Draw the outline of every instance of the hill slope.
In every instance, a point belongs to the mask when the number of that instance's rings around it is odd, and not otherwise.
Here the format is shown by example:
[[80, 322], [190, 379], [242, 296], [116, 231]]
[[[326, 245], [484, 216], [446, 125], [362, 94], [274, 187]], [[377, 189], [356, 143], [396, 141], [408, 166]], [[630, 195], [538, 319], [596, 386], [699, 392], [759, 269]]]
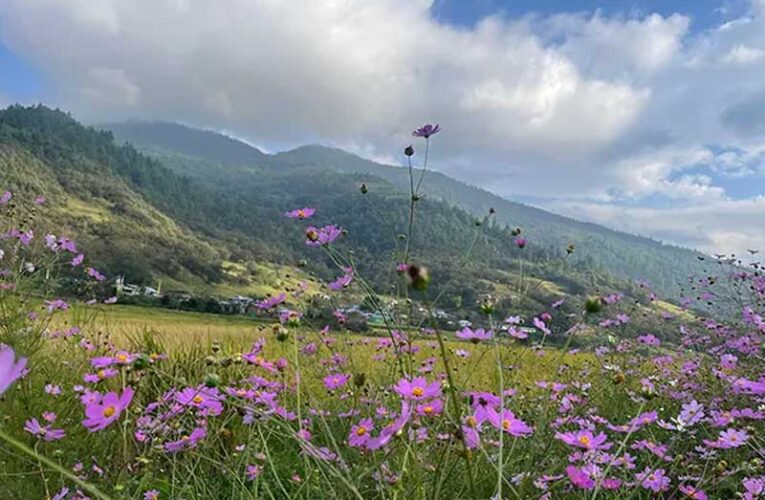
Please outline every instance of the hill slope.
[[[700, 272], [699, 253], [659, 242], [652, 239], [615, 231], [593, 224], [578, 221], [505, 199], [482, 189], [457, 181], [437, 172], [427, 172], [424, 192], [427, 199], [443, 201], [478, 217], [484, 216], [491, 207], [497, 210], [496, 218], [501, 225], [520, 226], [533, 245], [543, 248], [561, 250], [572, 242], [577, 248], [573, 259], [586, 267], [599, 269], [622, 279], [646, 279], [667, 295], [676, 296], [687, 277]], [[375, 163], [338, 149], [312, 145], [271, 156], [264, 155], [253, 147], [252, 160], [231, 162], [232, 153], [197, 155], [193, 139], [199, 131], [186, 128], [186, 140], [181, 140], [184, 128], [174, 124], [170, 135], [163, 134], [161, 126], [149, 123], [133, 122], [104, 126], [114, 131], [117, 139], [131, 141], [139, 148], [153, 155], [177, 172], [195, 177], [209, 183], [220, 183], [222, 177], [242, 178], [248, 175], [264, 175], [275, 169], [285, 171], [290, 166], [306, 171], [356, 174], [360, 183], [381, 178], [402, 193], [409, 189], [408, 172], [404, 168]], [[238, 148], [251, 147], [240, 142]]]

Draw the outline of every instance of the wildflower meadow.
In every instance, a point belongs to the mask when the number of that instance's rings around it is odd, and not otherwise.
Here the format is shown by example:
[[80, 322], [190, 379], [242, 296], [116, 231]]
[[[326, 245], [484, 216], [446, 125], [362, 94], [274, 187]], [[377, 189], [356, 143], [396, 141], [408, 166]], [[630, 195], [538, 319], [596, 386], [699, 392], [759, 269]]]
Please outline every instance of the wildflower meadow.
[[[122, 330], [119, 299], [108, 284], [112, 278], [92, 266], [76, 241], [52, 227], [38, 227], [35, 212], [47, 209], [46, 192], [27, 200], [5, 191], [0, 204], [0, 499], [186, 499], [313, 498], [399, 499], [492, 498], [579, 499], [620, 498], [756, 499], [765, 493], [765, 443], [762, 439], [765, 395], [765, 276], [755, 260], [716, 260], [707, 275], [689, 277], [683, 302], [664, 301], [649, 283], [640, 283], [637, 295], [594, 287], [579, 296], [564, 296], [529, 315], [524, 309], [499, 315], [497, 304], [508, 297], [485, 296], [473, 306], [482, 319], [452, 330], [441, 328], [430, 313], [419, 317], [406, 312], [415, 305], [435, 312], [441, 297], [426, 294], [435, 279], [444, 279], [412, 245], [414, 234], [429, 221], [417, 211], [441, 128], [428, 123], [412, 132], [414, 144], [404, 149], [409, 171], [408, 225], [399, 229], [387, 269], [400, 283], [394, 290], [376, 290], [359, 271], [341, 225], [314, 223], [323, 207], [295, 207], [283, 214], [310, 250], [336, 267], [336, 277], [321, 286], [329, 299], [356, 292], [381, 315], [382, 327], [359, 333], [344, 328], [344, 312], [337, 310], [331, 326], [305, 314], [305, 289], [284, 290], [256, 302], [257, 320], [242, 320], [212, 334], [188, 335], [183, 323], [170, 334], [161, 326]], [[475, 222], [475, 236], [456, 258], [468, 266], [495, 211]], [[520, 271], [521, 280], [508, 290], [510, 310], [542, 282]], [[58, 286], [63, 271], [77, 276], [77, 295], [63, 297]], [[506, 244], [526, 252], [536, 242], [519, 228]], [[562, 249], [561, 267], [576, 248]], [[565, 301], [575, 305], [574, 313], [562, 311]]]

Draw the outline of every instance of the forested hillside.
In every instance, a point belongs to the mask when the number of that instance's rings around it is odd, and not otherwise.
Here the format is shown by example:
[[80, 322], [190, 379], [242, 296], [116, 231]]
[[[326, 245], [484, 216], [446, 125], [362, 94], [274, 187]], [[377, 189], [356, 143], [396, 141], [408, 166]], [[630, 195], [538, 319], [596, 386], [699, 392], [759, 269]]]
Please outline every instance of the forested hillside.
[[[395, 270], [408, 218], [408, 196], [389, 181], [368, 174], [346, 173], [312, 165], [296, 165], [265, 156], [266, 164], [240, 163], [239, 157], [212, 161], [208, 158], [174, 152], [154, 152], [162, 161], [140, 154], [133, 146], [115, 141], [111, 133], [82, 126], [65, 113], [40, 106], [29, 108], [16, 106], [0, 112], [1, 184], [21, 199], [43, 194], [50, 199], [37, 215], [58, 232], [70, 232], [80, 240], [92, 263], [110, 275], [124, 274], [130, 281], [149, 284], [161, 279], [179, 288], [229, 284], [231, 266], [256, 274], [259, 264], [285, 265], [294, 270], [306, 260], [314, 261], [307, 269], [328, 281], [339, 273], [330, 260], [305, 245], [302, 225], [284, 217], [285, 210], [312, 205], [318, 209], [314, 224], [336, 223], [347, 231], [339, 244], [352, 252], [353, 262], [382, 294], [401, 284]], [[453, 309], [472, 306], [485, 294], [508, 294], [523, 279], [542, 279], [529, 301], [551, 301], [565, 294], [580, 295], [617, 285], [605, 275], [588, 269], [584, 262], [565, 261], [565, 247], [546, 246], [536, 242], [523, 249], [517, 247], [510, 229], [488, 217], [488, 210], [478, 218], [444, 201], [427, 198], [418, 203], [417, 225], [413, 235], [411, 261], [429, 266], [434, 281], [427, 293], [434, 296], [443, 292], [442, 306]], [[472, 248], [468, 265], [463, 257]]]
[[[659, 242], [652, 239], [615, 231], [593, 224], [578, 221], [505, 199], [482, 189], [462, 183], [437, 172], [427, 172], [424, 185], [425, 199], [444, 201], [449, 206], [459, 208], [476, 217], [482, 217], [491, 208], [496, 208], [496, 221], [501, 226], [522, 227], [533, 251], [548, 256], [554, 255], [570, 244], [574, 244], [577, 250], [570, 260], [582, 268], [598, 269], [625, 280], [646, 279], [657, 289], [675, 297], [688, 276], [700, 273], [699, 253]], [[131, 122], [106, 126], [121, 141], [127, 141], [152, 155], [177, 172], [195, 177], [209, 184], [226, 184], [226, 178], [239, 180], [254, 176], [262, 177], [278, 173], [300, 171], [302, 175], [315, 176], [324, 173], [357, 174], [353, 178], [358, 182], [374, 183], [383, 180], [403, 194], [409, 189], [408, 172], [404, 168], [379, 164], [337, 149], [313, 145], [270, 156], [239, 141], [235, 149], [250, 148], [249, 159], [241, 160], [245, 155], [222, 150], [234, 140], [209, 131], [201, 131], [173, 124]], [[206, 137], [219, 136], [213, 153], [198, 154], [195, 138], [201, 134]], [[317, 200], [326, 193], [308, 193]], [[180, 139], [186, 130], [186, 140]]]

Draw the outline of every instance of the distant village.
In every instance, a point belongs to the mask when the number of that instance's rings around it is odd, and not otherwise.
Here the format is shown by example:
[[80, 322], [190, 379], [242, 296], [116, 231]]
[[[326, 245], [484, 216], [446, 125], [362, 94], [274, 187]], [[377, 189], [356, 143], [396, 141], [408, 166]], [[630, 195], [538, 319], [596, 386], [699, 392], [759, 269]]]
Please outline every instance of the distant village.
[[[132, 284], [127, 282], [123, 276], [118, 276], [115, 280], [115, 291], [117, 296], [121, 298], [132, 298], [139, 302], [148, 302], [172, 308], [195, 309], [195, 307], [182, 307], [200, 299], [187, 291], [177, 290], [161, 290], [161, 282], [155, 287]], [[207, 311], [225, 314], [234, 314], [255, 316], [258, 311], [255, 303], [265, 297], [256, 298], [239, 295], [228, 298], [208, 298], [204, 299]], [[352, 304], [339, 307], [337, 311], [351, 318], [362, 320], [370, 326], [384, 326], [390, 318], [390, 312], [370, 311], [366, 310], [359, 304]], [[431, 316], [438, 321], [441, 327], [454, 330], [464, 328], [472, 325], [471, 321], [459, 318], [441, 309], [434, 309]], [[428, 312], [424, 307], [420, 306], [411, 312], [421, 316], [427, 316]], [[280, 308], [277, 312], [287, 308]]]

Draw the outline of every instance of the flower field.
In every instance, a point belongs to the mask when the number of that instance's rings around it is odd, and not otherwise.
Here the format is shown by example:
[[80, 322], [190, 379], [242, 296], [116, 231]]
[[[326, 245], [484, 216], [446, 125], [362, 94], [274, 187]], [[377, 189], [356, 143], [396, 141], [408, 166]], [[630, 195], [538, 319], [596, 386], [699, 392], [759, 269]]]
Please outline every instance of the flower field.
[[[108, 278], [92, 267], [73, 239], [32, 228], [33, 220], [17, 207], [45, 203], [45, 199], [15, 200], [9, 191], [2, 198], [0, 309], [0, 498], [132, 498], [136, 499], [257, 498], [550, 498], [758, 498], [765, 487], [763, 430], [765, 386], [762, 339], [765, 334], [765, 279], [758, 264], [720, 263], [717, 274], [692, 279], [694, 294], [670, 312], [646, 284], [637, 294], [592, 290], [582, 297], [562, 297], [530, 317], [496, 314], [496, 297], [487, 297], [474, 306], [482, 313], [481, 323], [448, 332], [403, 314], [384, 315], [386, 326], [360, 334], [346, 330], [342, 311], [335, 312], [339, 327], [317, 322], [304, 313], [303, 289], [283, 292], [256, 302], [258, 320], [122, 306], [102, 285]], [[307, 246], [337, 265], [337, 278], [324, 286], [328, 297], [356, 289], [383, 313], [382, 297], [363, 280], [343, 246], [344, 230], [336, 225], [313, 226], [311, 219], [322, 207], [288, 211]], [[413, 261], [410, 245], [424, 170], [412, 177], [409, 227], [391, 270], [402, 281], [400, 303], [436, 304], [421, 297], [433, 280], [427, 265]], [[58, 297], [54, 279], [60, 269], [79, 274], [83, 286], [77, 297]], [[415, 138], [428, 142], [440, 129], [429, 124], [414, 131]], [[577, 313], [563, 315], [560, 305], [575, 300]], [[518, 232], [512, 246], [534, 245]]]

